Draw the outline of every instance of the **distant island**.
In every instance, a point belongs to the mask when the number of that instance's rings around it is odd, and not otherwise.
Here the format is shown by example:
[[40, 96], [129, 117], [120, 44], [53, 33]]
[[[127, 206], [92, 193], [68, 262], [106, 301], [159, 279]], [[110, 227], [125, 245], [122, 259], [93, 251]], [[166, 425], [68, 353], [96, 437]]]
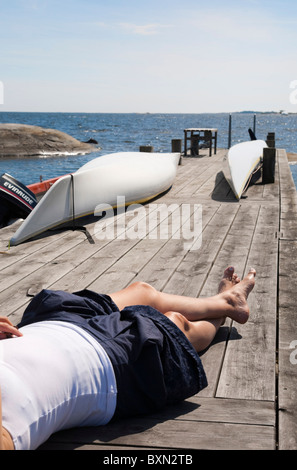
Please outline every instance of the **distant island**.
[[31, 125], [7, 123], [8, 124], [0, 124], [0, 158], [6, 158], [47, 155], [50, 156], [76, 154], [86, 154], [94, 151], [94, 145], [98, 143], [92, 140], [87, 142], [81, 142], [67, 134], [54, 129], [49, 129]]
[[[237, 113], [241, 114], [273, 114], [280, 115], [278, 114], [285, 115], [293, 115], [297, 114], [297, 113], [291, 112], [286, 112], [285, 110], [275, 111], [251, 111], [248, 110], [244, 111], [238, 111]], [[235, 114], [236, 114], [236, 112], [234, 113]]]

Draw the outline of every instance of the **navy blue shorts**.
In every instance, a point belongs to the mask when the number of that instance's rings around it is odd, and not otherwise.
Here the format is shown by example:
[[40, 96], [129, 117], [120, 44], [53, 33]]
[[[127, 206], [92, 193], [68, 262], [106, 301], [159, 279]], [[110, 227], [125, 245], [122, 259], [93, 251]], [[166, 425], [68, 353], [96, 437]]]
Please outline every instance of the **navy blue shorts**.
[[151, 413], [169, 404], [176, 403], [194, 395], [207, 386], [206, 376], [199, 356], [186, 337], [174, 323], [154, 308], [142, 305], [127, 307], [120, 311], [109, 296], [98, 294], [89, 290], [72, 293], [61, 291], [42, 290], [39, 294], [34, 297], [26, 309], [18, 327], [41, 321], [55, 320], [70, 322], [82, 328], [88, 332], [103, 346], [111, 360], [116, 377], [118, 393], [115, 417], [120, 417]]

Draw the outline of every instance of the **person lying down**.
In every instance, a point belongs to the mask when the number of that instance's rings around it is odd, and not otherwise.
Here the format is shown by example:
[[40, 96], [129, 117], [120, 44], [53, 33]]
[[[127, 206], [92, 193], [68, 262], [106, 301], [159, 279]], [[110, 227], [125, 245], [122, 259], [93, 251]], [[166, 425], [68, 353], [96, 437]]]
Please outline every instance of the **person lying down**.
[[15, 328], [7, 318], [0, 316], [0, 412], [0, 449], [35, 450], [56, 431], [82, 426], [100, 426], [118, 418], [150, 413], [194, 395], [207, 386], [207, 379], [198, 353], [209, 346], [226, 317], [242, 324], [246, 323], [249, 317], [248, 296], [254, 286], [256, 272], [252, 268], [244, 279], [240, 280], [232, 267], [227, 267], [219, 284], [218, 293], [210, 298], [192, 298], [164, 293], [143, 282], [137, 282], [118, 292], [109, 295], [101, 294], [88, 290], [71, 293], [60, 291], [43, 290], [34, 297], [26, 309], [19, 325]]

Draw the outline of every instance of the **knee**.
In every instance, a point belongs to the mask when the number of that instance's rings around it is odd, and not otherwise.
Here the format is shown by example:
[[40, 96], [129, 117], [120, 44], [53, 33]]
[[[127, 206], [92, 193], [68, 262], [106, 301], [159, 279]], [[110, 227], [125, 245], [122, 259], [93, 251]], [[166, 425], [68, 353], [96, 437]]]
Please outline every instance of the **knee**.
[[147, 283], [142, 281], [137, 281], [130, 285], [130, 289], [134, 290], [135, 298], [141, 299], [141, 303], [144, 304], [148, 305], [155, 306], [157, 301], [158, 296], [158, 292], [154, 287]]
[[165, 313], [165, 315], [180, 329], [184, 332], [184, 334], [188, 333], [191, 327], [191, 323], [180, 313], [175, 311], [170, 311]]
[[130, 287], [138, 291], [142, 291], [149, 294], [157, 290], [154, 287], [147, 283], [142, 281], [136, 281], [130, 285]]

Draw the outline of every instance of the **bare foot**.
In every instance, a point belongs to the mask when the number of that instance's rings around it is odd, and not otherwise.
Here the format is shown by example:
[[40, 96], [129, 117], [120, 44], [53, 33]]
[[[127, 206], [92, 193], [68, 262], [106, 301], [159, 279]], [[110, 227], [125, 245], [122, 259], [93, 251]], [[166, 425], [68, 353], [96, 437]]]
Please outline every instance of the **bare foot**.
[[240, 282], [240, 279], [234, 271], [234, 267], [228, 267], [224, 272], [223, 278], [222, 279], [219, 285], [218, 292], [219, 293], [223, 292], [232, 287], [236, 284]]
[[256, 272], [254, 269], [251, 269], [245, 278], [228, 289], [223, 291], [220, 295], [224, 298], [228, 305], [228, 311], [227, 316], [239, 323], [243, 324], [247, 322], [249, 317], [249, 308], [247, 303], [247, 299], [249, 294], [252, 290], [255, 284], [255, 280]]
[[[229, 267], [225, 269], [223, 277], [219, 285], [218, 289], [218, 293], [221, 293], [229, 289], [235, 285], [240, 282], [240, 279], [234, 271], [234, 267], [230, 266]], [[226, 317], [223, 317], [221, 320], [221, 326], [225, 325]]]

